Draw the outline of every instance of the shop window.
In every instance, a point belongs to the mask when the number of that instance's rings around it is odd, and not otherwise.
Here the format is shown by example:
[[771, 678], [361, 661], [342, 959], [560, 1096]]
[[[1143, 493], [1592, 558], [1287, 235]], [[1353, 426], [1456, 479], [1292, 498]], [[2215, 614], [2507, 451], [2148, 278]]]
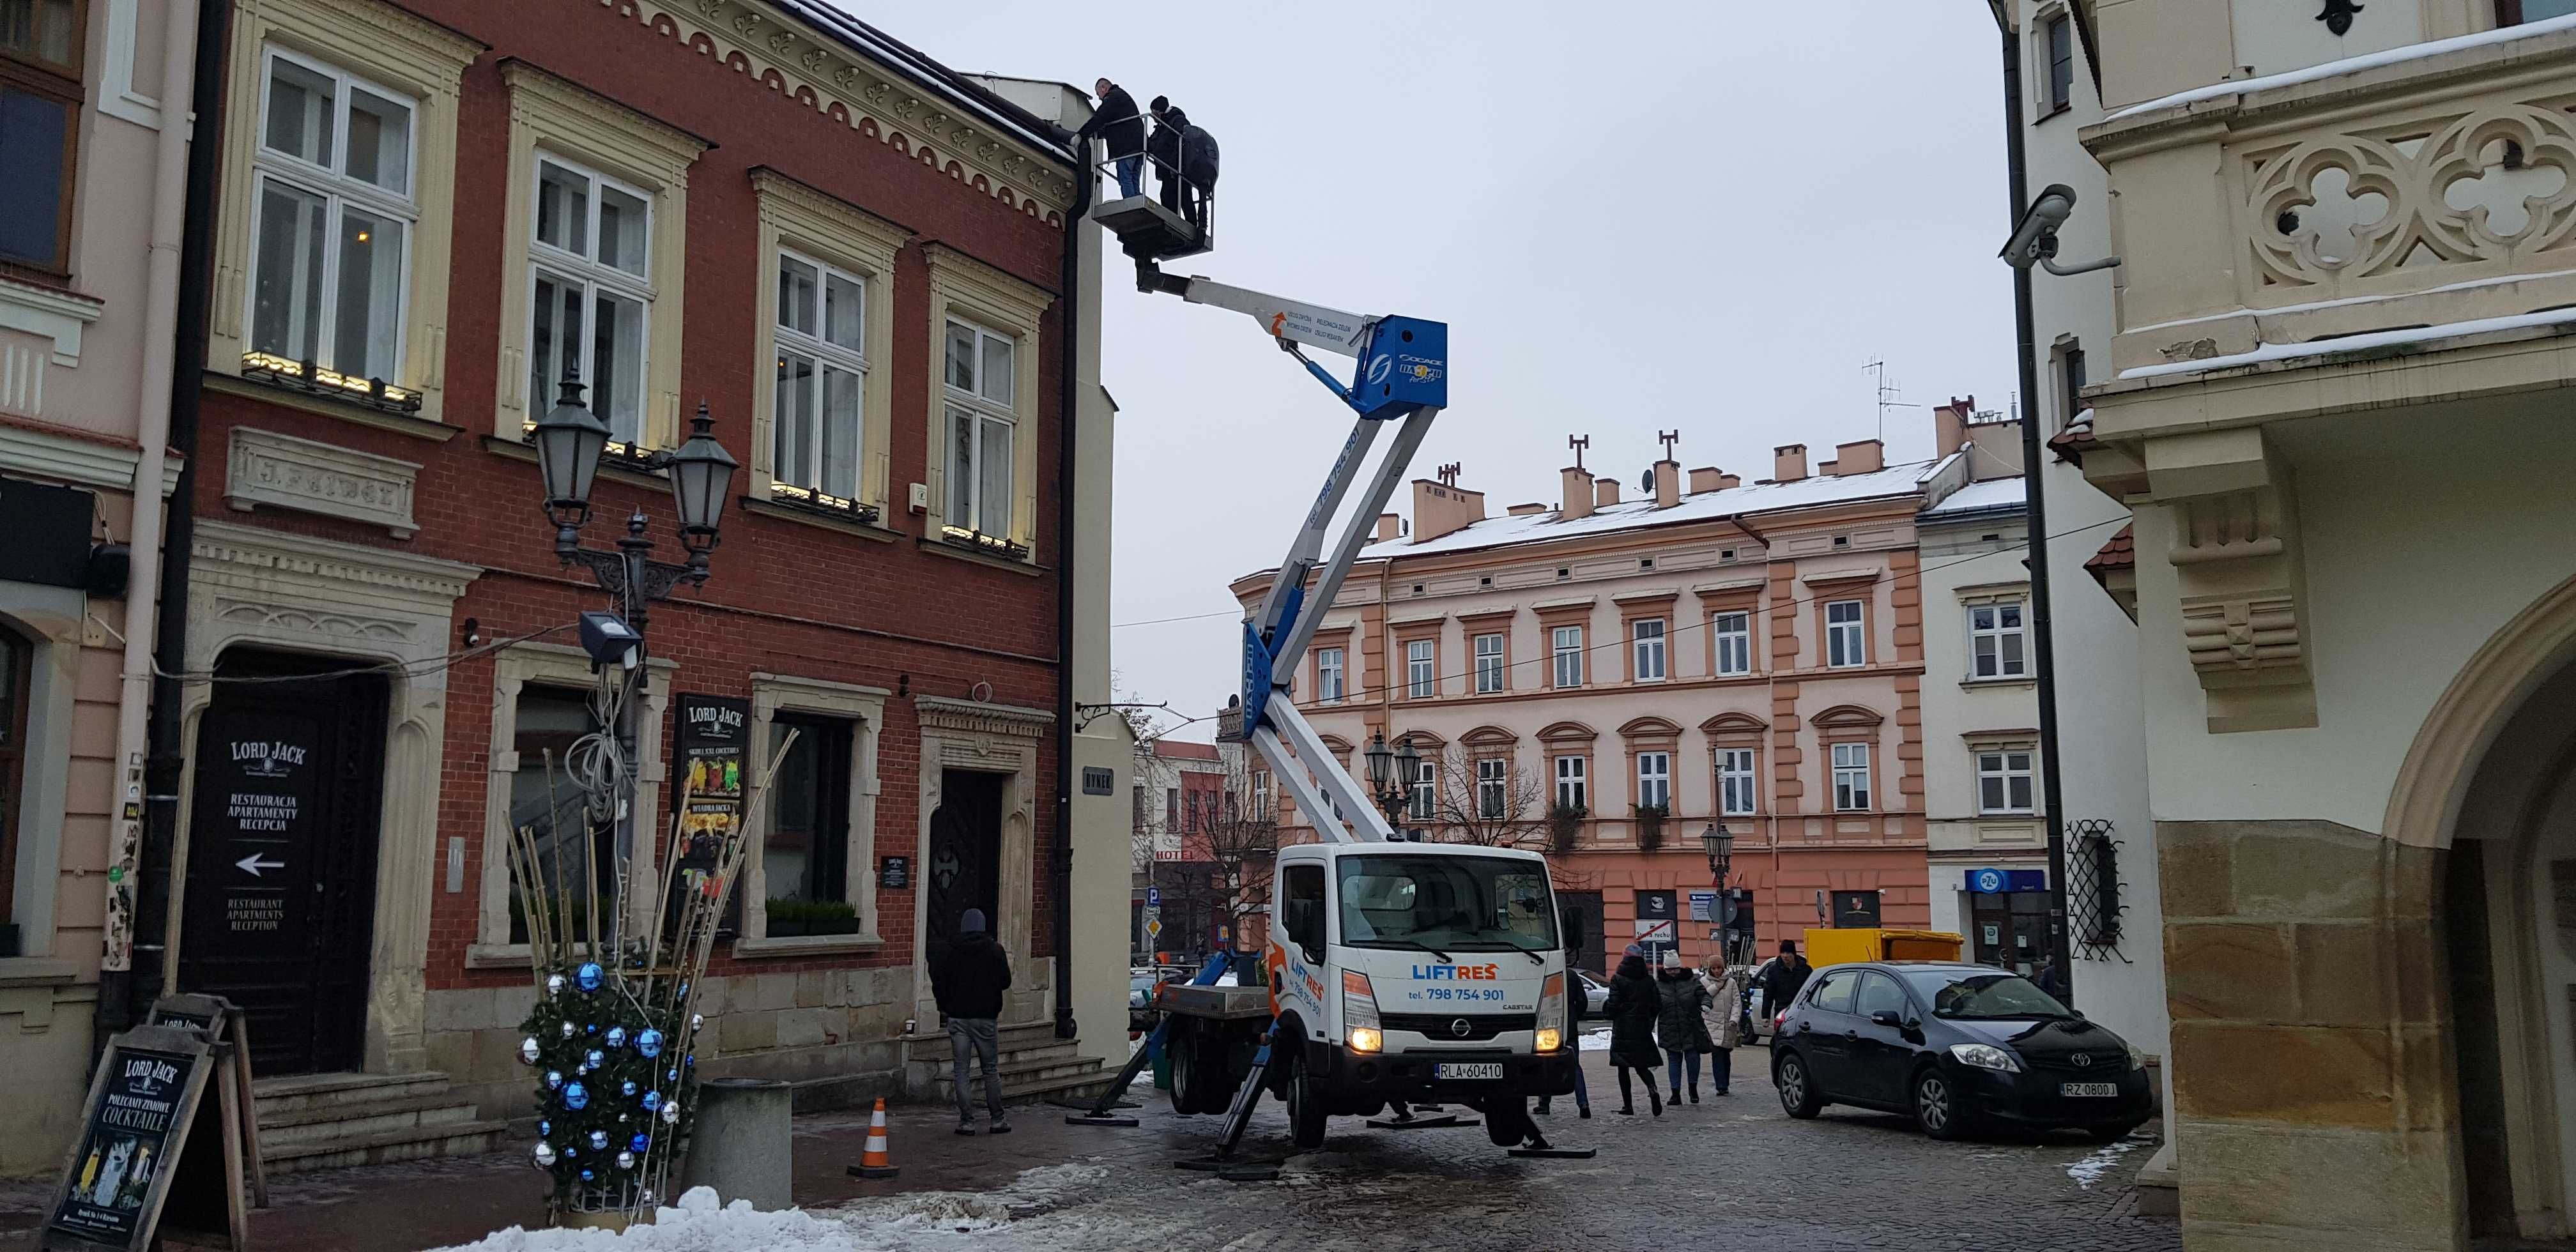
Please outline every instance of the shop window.
[[601, 729], [587, 693], [574, 689], [528, 685], [520, 690], [515, 711], [513, 744], [519, 763], [511, 783], [511, 820], [514, 827], [528, 831], [541, 881], [535, 885], [516, 883], [510, 901], [510, 943], [529, 942], [525, 911], [530, 893], [551, 909], [560, 892], [571, 898], [565, 921], [572, 928], [587, 929], [589, 892], [582, 888], [584, 872], [592, 874], [603, 900], [614, 894], [615, 861], [612, 823], [592, 821], [585, 807], [585, 795], [568, 777], [567, 760], [581, 739]]
[[849, 720], [778, 713], [772, 719], [772, 751], [792, 729], [797, 735], [774, 777], [762, 853], [767, 897], [772, 900], [847, 902], [849, 823], [853, 724]]

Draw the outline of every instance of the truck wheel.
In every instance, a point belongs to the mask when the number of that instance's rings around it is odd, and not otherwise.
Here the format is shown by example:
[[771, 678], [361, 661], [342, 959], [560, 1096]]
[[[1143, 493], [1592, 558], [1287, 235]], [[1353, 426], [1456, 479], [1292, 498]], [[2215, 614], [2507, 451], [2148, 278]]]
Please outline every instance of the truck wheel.
[[1196, 1094], [1200, 1056], [1198, 1033], [1194, 1022], [1187, 1019], [1173, 1019], [1163, 1043], [1168, 1056], [1171, 1078], [1169, 1100], [1174, 1113], [1190, 1114], [1199, 1112]]
[[1302, 1046], [1291, 1056], [1286, 1104], [1294, 1146], [1301, 1151], [1314, 1151], [1322, 1146], [1326, 1135], [1327, 1113], [1317, 1094]]

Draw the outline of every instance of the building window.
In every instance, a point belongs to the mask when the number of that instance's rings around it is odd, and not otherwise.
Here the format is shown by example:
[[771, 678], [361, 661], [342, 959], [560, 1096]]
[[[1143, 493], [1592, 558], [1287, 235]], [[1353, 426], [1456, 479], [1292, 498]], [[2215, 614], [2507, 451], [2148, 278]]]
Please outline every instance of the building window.
[[864, 423], [864, 391], [867, 371], [864, 279], [823, 262], [782, 250], [778, 255], [773, 478], [776, 484], [852, 501], [858, 498]]
[[1839, 743], [1831, 745], [1835, 807], [1839, 811], [1862, 811], [1871, 808], [1870, 746], [1865, 743]]
[[24, 771], [25, 742], [28, 737], [32, 647], [15, 634], [0, 628], [0, 927], [16, 923], [15, 903], [16, 873], [20, 844], [19, 824]]
[[1407, 693], [1409, 699], [1431, 699], [1437, 694], [1436, 655], [1436, 641], [1424, 639], [1408, 641], [1406, 645]]
[[2033, 811], [2032, 768], [2032, 753], [2025, 749], [1981, 750], [1977, 755], [1980, 812], [1987, 814], [2026, 814]]
[[2080, 414], [2088, 408], [2081, 394], [2088, 381], [2086, 355], [2081, 347], [2071, 344], [2060, 350], [2058, 357], [2060, 396], [2061, 428], [2074, 422]]
[[1588, 811], [1588, 798], [1586, 780], [1586, 758], [1576, 755], [1554, 757], [1555, 803], [1558, 808], [1573, 811]]
[[2047, 96], [2050, 110], [2054, 112], [2071, 107], [2073, 86], [2073, 31], [2070, 16], [2062, 12], [2049, 18], [2044, 27], [2049, 78]]
[[1750, 614], [1746, 612], [1726, 612], [1713, 615], [1712, 628], [1715, 653], [1715, 673], [1719, 676], [1745, 676], [1752, 672], [1751, 657]]
[[771, 783], [769, 826], [761, 851], [768, 899], [847, 902], [850, 784], [854, 724], [845, 719], [778, 714], [772, 719], [772, 751], [793, 731], [796, 736]]
[[1498, 693], [1506, 690], [1508, 685], [1505, 658], [1506, 636], [1500, 633], [1475, 635], [1473, 643], [1475, 674], [1475, 689], [1478, 694]]
[[1341, 647], [1316, 649], [1317, 686], [1316, 699], [1323, 703], [1337, 703], [1345, 699], [1345, 651]]
[[1014, 497], [1015, 365], [1016, 339], [953, 318], [947, 321], [945, 386], [949, 449], [947, 526], [980, 535], [1006, 538], [1012, 534], [1012, 505]]
[[[561, 773], [575, 743], [600, 728], [585, 692], [530, 684], [517, 694], [511, 733], [518, 766], [511, 780], [511, 827], [527, 832], [541, 884], [517, 883], [509, 896], [509, 943], [528, 943], [526, 900], [557, 900], [557, 887], [566, 890], [581, 909], [590, 895], [577, 887], [581, 864], [593, 865], [606, 895], [613, 894], [613, 825], [585, 821], [580, 793], [565, 784]], [[587, 922], [587, 915], [577, 914], [566, 919], [577, 928]]]
[[643, 436], [651, 284], [651, 195], [553, 155], [541, 155], [537, 161], [531, 253], [534, 297], [530, 342], [531, 396], [552, 396], [559, 380], [576, 376], [589, 387], [587, 405], [610, 425], [612, 442], [633, 447]]
[[1132, 829], [1140, 833], [1149, 832], [1148, 815], [1148, 791], [1146, 785], [1140, 782], [1132, 786]]
[[1721, 815], [1729, 816], [1752, 815], [1756, 810], [1755, 750], [1747, 748], [1728, 748], [1718, 750], [1717, 757]]
[[1164, 833], [1175, 834], [1181, 830], [1180, 800], [1181, 794], [1179, 787], [1166, 788], [1165, 797]]
[[2025, 646], [2024, 608], [2019, 602], [1970, 605], [1969, 616], [1972, 667], [1971, 678], [1979, 679], [2020, 678], [2028, 674]]
[[1638, 620], [1631, 624], [1633, 680], [1641, 682], [1660, 681], [1666, 677], [1666, 623], [1659, 619]]
[[1266, 821], [1274, 817], [1271, 774], [1266, 769], [1252, 772], [1251, 783], [1252, 821]]
[[1829, 602], [1826, 608], [1826, 620], [1828, 665], [1832, 667], [1850, 667], [1864, 665], [1867, 660], [1863, 602], [1855, 600]]
[[413, 100], [321, 63], [272, 49], [265, 54], [264, 100], [254, 161], [255, 179], [249, 348], [294, 363], [310, 362], [355, 379], [400, 379], [404, 303], [412, 229], [420, 214], [413, 196]]
[[67, 274], [79, 120], [83, 98], [82, 73], [85, 4], [80, 0], [0, 0], [0, 261], [21, 263], [56, 274]]
[[1552, 654], [1554, 686], [1560, 688], [1580, 687], [1583, 683], [1584, 664], [1583, 628], [1579, 626], [1565, 626], [1552, 629]]
[[2509, 26], [2576, 14], [2576, 0], [2498, 0], [2498, 26]]
[[1637, 753], [1637, 780], [1636, 803], [1639, 807], [1668, 809], [1670, 804], [1670, 752], [1655, 751]]
[[1425, 821], [1431, 820], [1436, 811], [1436, 762], [1426, 758], [1418, 763], [1418, 772], [1410, 787], [1407, 813], [1410, 820]]
[[1485, 819], [1499, 819], [1505, 817], [1508, 804], [1508, 784], [1509, 762], [1507, 758], [1487, 757], [1476, 761], [1476, 803], [1479, 816]]

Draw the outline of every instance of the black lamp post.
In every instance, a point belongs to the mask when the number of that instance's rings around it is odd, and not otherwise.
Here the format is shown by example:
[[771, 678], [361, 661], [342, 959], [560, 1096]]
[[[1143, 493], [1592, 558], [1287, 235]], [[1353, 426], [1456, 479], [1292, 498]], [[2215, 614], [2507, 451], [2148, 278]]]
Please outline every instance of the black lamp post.
[[[1704, 830], [1701, 838], [1716, 889], [1718, 910], [1716, 920], [1722, 932], [1730, 930], [1734, 919], [1735, 902], [1727, 884], [1730, 876], [1732, 852], [1736, 837], [1722, 822], [1711, 822]], [[1729, 952], [1728, 959], [1733, 960], [1737, 954]]]
[[1413, 746], [1409, 733], [1400, 736], [1396, 750], [1391, 752], [1382, 733], [1374, 735], [1365, 754], [1367, 769], [1374, 795], [1390, 826], [1398, 826], [1405, 815], [1411, 788], [1419, 778], [1420, 753]]

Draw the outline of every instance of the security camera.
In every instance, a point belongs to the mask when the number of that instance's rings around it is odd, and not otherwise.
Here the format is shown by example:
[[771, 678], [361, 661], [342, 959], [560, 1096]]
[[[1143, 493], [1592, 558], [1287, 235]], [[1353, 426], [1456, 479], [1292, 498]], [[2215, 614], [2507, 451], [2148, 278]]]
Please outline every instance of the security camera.
[[2052, 184], [2043, 191], [2023, 213], [2011, 237], [1999, 255], [2015, 268], [2025, 269], [2055, 255], [2057, 231], [2071, 215], [2077, 197], [2074, 191], [2063, 184]]

